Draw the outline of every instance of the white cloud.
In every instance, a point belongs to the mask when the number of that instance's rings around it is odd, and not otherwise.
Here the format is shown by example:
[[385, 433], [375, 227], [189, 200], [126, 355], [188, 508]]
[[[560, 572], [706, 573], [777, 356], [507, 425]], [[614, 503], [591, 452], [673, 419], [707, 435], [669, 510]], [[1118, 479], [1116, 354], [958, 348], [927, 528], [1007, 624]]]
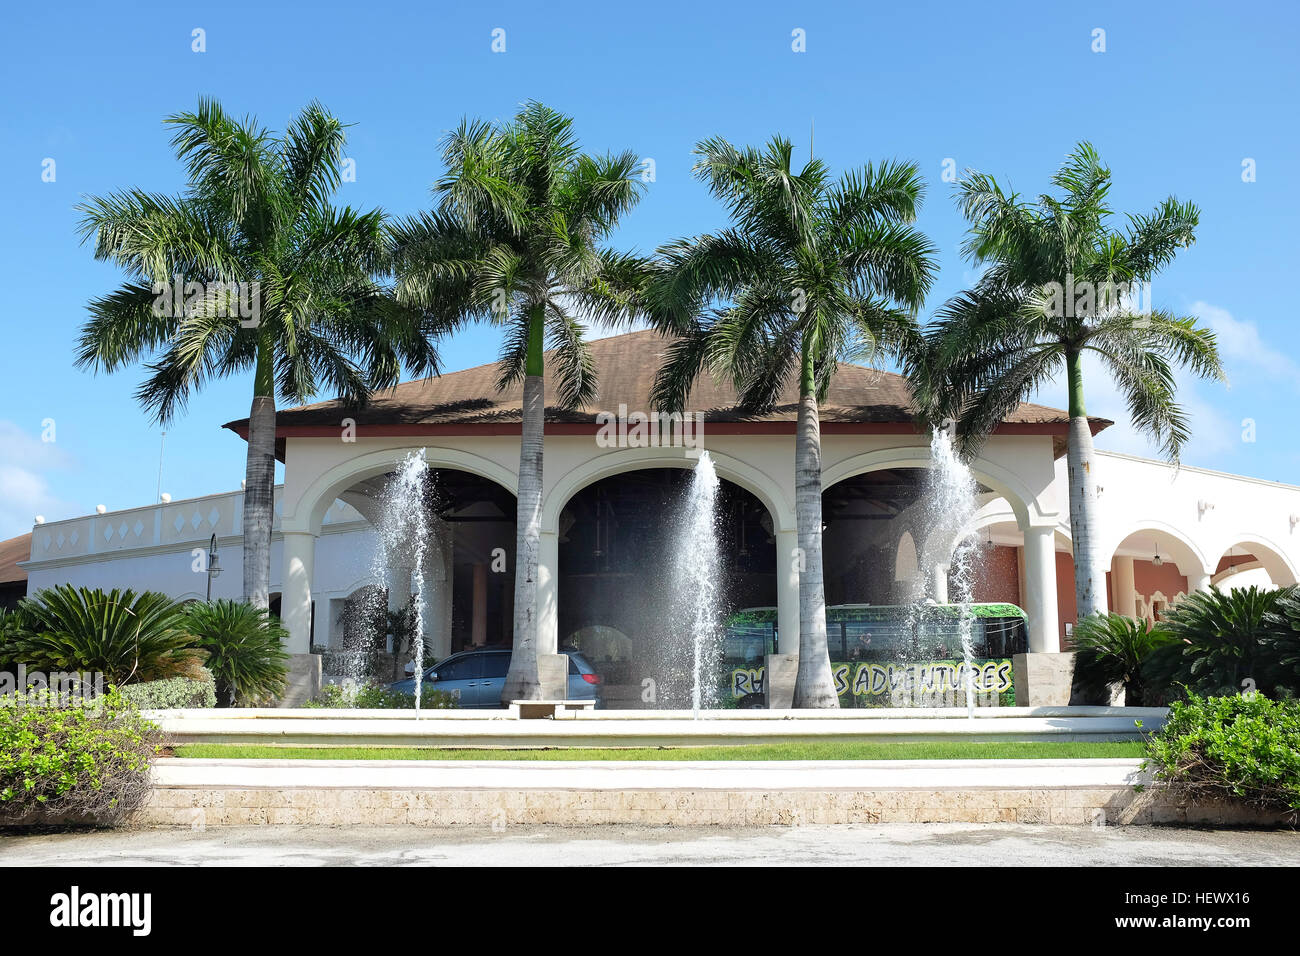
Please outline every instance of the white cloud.
[[1191, 312], [1201, 318], [1216, 334], [1219, 350], [1227, 369], [1230, 381], [1234, 376], [1234, 371], [1245, 369], [1287, 382], [1294, 387], [1300, 387], [1300, 365], [1290, 357], [1265, 343], [1255, 322], [1244, 320], [1238, 320], [1227, 310], [1198, 300], [1191, 306]]
[[[1132, 424], [1125, 399], [1099, 358], [1089, 352], [1083, 358], [1083, 376], [1085, 403], [1090, 416], [1110, 419], [1116, 423], [1097, 435], [1097, 448], [1145, 457], [1160, 457], [1160, 447]], [[1229, 453], [1237, 447], [1240, 429], [1236, 421], [1224, 414], [1218, 404], [1201, 394], [1202, 388], [1223, 389], [1212, 383], [1202, 383], [1190, 374], [1181, 371], [1177, 377], [1177, 399], [1189, 418], [1192, 437], [1184, 447], [1183, 460], [1204, 460]], [[1063, 409], [1068, 407], [1068, 392], [1063, 369], [1057, 379], [1043, 389], [1031, 400], [1049, 406]]]
[[[1219, 350], [1231, 380], [1276, 382], [1300, 389], [1300, 363], [1266, 344], [1255, 322], [1237, 319], [1227, 310], [1199, 300], [1189, 310], [1216, 333]], [[1177, 399], [1189, 417], [1192, 436], [1182, 451], [1185, 462], [1211, 463], [1240, 449], [1242, 420], [1228, 405], [1229, 394], [1222, 384], [1197, 378], [1184, 369], [1177, 369]], [[1097, 356], [1085, 355], [1083, 372], [1086, 403], [1090, 415], [1111, 419], [1116, 423], [1097, 437], [1098, 448], [1156, 458], [1160, 448], [1131, 424], [1125, 400]], [[1067, 390], [1063, 374], [1033, 400], [1058, 408], [1068, 407]]]
[[53, 492], [44, 474], [49, 470], [66, 467], [71, 459], [53, 442], [46, 442], [29, 433], [13, 422], [0, 420], [0, 539], [17, 536], [31, 530], [35, 514], [42, 514], [52, 519], [76, 513], [75, 506], [62, 500]]

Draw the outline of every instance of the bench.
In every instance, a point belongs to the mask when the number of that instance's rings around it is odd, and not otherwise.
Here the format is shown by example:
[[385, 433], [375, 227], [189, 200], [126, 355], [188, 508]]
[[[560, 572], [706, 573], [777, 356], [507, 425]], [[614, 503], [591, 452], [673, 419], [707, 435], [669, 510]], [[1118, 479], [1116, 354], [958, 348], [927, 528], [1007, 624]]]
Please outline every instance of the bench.
[[596, 701], [591, 699], [583, 700], [518, 700], [512, 701], [509, 708], [511, 716], [517, 719], [565, 719], [573, 717], [572, 712], [594, 708]]

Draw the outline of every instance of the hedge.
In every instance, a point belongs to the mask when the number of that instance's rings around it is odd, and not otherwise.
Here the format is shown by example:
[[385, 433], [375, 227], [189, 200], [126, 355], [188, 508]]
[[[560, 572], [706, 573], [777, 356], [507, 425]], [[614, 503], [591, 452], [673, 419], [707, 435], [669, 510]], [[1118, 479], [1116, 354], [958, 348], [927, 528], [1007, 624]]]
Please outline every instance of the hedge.
[[176, 677], [127, 685], [120, 689], [121, 698], [141, 710], [181, 708], [212, 708], [216, 706], [215, 683], [213, 676], [204, 670], [204, 679]]
[[1153, 767], [1156, 780], [1163, 785], [1178, 787], [1194, 799], [1226, 799], [1259, 809], [1289, 811], [1293, 816], [1300, 813], [1300, 700], [1273, 700], [1255, 693], [1220, 697], [1189, 696], [1187, 700], [1172, 703], [1166, 724], [1147, 740], [1148, 764]]
[[42, 823], [71, 822], [105, 824], [117, 822], [141, 804], [150, 790], [150, 759], [163, 743], [160, 728], [145, 719], [114, 690], [90, 702], [52, 707], [50, 695], [39, 692], [0, 708], [0, 823]]

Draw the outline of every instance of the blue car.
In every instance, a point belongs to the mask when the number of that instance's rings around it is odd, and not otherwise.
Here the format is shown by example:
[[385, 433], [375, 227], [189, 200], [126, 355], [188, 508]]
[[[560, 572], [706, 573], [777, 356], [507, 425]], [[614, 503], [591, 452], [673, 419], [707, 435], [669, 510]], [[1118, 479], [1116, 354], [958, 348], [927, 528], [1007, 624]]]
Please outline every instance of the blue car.
[[[451, 694], [459, 700], [459, 708], [504, 708], [501, 697], [512, 654], [510, 649], [479, 648], [454, 654], [427, 668], [424, 674], [424, 688]], [[595, 700], [597, 707], [601, 706], [599, 692], [601, 679], [581, 652], [565, 650], [569, 660], [567, 700]], [[390, 685], [390, 690], [411, 695], [415, 694], [415, 678], [411, 677]]]

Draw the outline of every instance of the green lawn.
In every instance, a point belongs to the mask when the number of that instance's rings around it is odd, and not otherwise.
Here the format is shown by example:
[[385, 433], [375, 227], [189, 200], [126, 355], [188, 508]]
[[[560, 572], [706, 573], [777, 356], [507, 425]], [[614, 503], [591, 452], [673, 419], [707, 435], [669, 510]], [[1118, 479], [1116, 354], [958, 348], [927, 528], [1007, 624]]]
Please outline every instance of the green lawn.
[[185, 744], [175, 748], [177, 758], [273, 759], [494, 760], [588, 761], [675, 760], [717, 761], [848, 760], [1059, 759], [1094, 758], [1136, 758], [1144, 756], [1142, 742], [1090, 743], [1080, 742], [976, 742], [959, 740], [934, 742], [823, 742], [668, 748], [615, 748], [479, 749], [353, 747], [319, 747], [225, 744]]

